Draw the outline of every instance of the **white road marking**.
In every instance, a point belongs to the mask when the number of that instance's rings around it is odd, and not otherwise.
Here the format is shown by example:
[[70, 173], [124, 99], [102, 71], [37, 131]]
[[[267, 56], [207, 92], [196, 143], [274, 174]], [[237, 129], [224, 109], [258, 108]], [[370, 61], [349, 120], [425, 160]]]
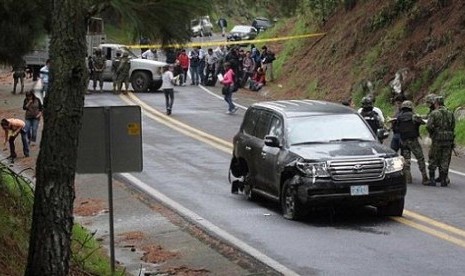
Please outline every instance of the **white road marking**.
[[277, 261], [254, 248], [222, 229], [190, 210], [181, 205], [137, 178], [131, 174], [127, 173], [122, 173], [121, 175], [144, 192], [166, 205], [175, 210], [182, 215], [196, 221], [196, 224], [199, 224], [241, 250], [247, 253], [268, 266], [283, 274], [288, 276], [299, 275], [299, 274], [281, 264]]

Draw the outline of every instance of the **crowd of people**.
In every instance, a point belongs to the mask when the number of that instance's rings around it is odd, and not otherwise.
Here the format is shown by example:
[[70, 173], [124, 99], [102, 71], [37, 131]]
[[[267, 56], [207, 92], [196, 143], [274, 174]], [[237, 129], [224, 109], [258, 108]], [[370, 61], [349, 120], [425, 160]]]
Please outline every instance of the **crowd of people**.
[[[429, 113], [423, 117], [414, 112], [414, 104], [401, 93], [392, 98], [396, 108], [394, 116], [386, 122], [383, 114], [381, 110], [374, 106], [374, 96], [369, 96], [363, 97], [361, 101], [361, 107], [357, 111], [365, 120], [375, 133], [386, 128], [392, 130], [393, 135], [391, 141], [390, 146], [394, 151], [399, 152], [404, 158], [404, 172], [407, 183], [412, 183], [411, 166], [411, 155], [415, 155], [422, 178], [422, 184], [426, 186], [436, 186], [437, 181], [443, 187], [449, 186], [450, 182], [448, 175], [450, 162], [455, 145], [455, 118], [453, 112], [447, 109], [444, 104], [444, 97], [433, 94], [426, 95], [425, 102], [429, 108]], [[427, 168], [422, 146], [420, 143], [420, 125], [425, 125], [431, 140], [431, 144], [428, 155], [428, 166]], [[350, 100], [342, 103], [345, 105], [354, 107]], [[438, 177], [436, 177], [436, 171], [440, 171]]]
[[174, 76], [180, 75], [178, 85], [186, 85], [188, 78], [188, 71], [191, 77], [191, 85], [199, 85], [214, 86], [218, 81], [218, 74], [225, 74], [224, 64], [228, 61], [234, 73], [235, 84], [240, 88], [248, 88], [254, 91], [260, 90], [267, 83], [266, 75], [268, 74], [271, 82], [273, 79], [273, 73], [272, 64], [275, 59], [274, 53], [264, 46], [259, 50], [252, 44], [249, 50], [236, 46], [228, 48], [223, 45], [214, 48], [208, 48], [206, 51], [199, 46], [194, 47], [191, 51], [187, 52], [186, 49], [170, 49], [166, 50], [166, 63], [173, 64]]

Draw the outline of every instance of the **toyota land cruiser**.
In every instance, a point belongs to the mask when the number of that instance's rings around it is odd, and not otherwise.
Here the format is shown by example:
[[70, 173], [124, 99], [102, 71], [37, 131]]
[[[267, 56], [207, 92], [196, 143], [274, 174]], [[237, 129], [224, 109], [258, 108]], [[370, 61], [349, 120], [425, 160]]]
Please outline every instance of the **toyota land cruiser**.
[[258, 195], [280, 202], [284, 218], [298, 220], [314, 207], [322, 207], [354, 205], [371, 205], [376, 207], [379, 214], [389, 216], [402, 216], [406, 191], [406, 185], [403, 169], [403, 158], [377, 140], [387, 138], [383, 130], [374, 133], [360, 115], [352, 109], [341, 105], [322, 101], [304, 100], [291, 100], [287, 101], [274, 101], [257, 103], [248, 108], [239, 131], [233, 139], [234, 148], [229, 172], [237, 179], [232, 182], [232, 192], [243, 191], [248, 198], [252, 199]]

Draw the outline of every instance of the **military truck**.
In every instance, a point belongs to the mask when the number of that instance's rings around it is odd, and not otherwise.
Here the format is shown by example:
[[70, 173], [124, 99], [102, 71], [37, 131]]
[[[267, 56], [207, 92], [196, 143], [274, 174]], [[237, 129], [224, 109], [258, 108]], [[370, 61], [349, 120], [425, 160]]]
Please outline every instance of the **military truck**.
[[[47, 59], [49, 59], [49, 48], [50, 38], [47, 36], [45, 36], [36, 43], [32, 51], [24, 56], [22, 57], [25, 61], [27, 66], [32, 70], [33, 74], [33, 81], [37, 80], [39, 73], [41, 67], [45, 65]], [[104, 30], [103, 19], [95, 17], [92, 17], [89, 21], [87, 29], [86, 37], [87, 49], [88, 55], [91, 54], [92, 49], [98, 46], [106, 41], [106, 36]]]

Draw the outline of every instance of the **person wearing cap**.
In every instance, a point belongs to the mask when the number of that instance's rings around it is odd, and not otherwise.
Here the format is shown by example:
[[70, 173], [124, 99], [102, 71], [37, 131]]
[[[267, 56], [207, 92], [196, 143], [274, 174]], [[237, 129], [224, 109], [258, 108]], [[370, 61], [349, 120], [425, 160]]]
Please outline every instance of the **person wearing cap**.
[[115, 56], [112, 61], [112, 64], [111, 68], [113, 85], [113, 93], [116, 93], [117, 91], [117, 71], [120, 64], [121, 58], [121, 52], [119, 51], [117, 51]]
[[454, 146], [455, 134], [455, 118], [453, 112], [449, 111], [444, 105], [444, 99], [441, 95], [434, 98], [434, 110], [429, 114], [426, 127], [429, 134], [432, 140], [432, 142], [429, 153], [429, 167], [428, 165], [430, 181], [429, 186], [436, 186], [436, 182], [434, 178], [436, 169], [439, 168], [439, 178], [441, 186], [444, 187], [449, 185], [450, 181], [448, 177], [449, 166]]
[[400, 135], [401, 153], [405, 160], [404, 171], [407, 183], [412, 183], [411, 166], [411, 154], [413, 153], [418, 161], [418, 165], [422, 175], [422, 184], [427, 185], [429, 184], [424, 155], [420, 144], [418, 138], [420, 135], [419, 129], [420, 125], [424, 123], [420, 116], [413, 112], [413, 102], [406, 100], [401, 103], [400, 111], [393, 122], [393, 128], [395, 128]]
[[122, 93], [127, 95], [129, 87], [129, 82], [130, 74], [129, 76], [130, 68], [130, 61], [129, 57], [128, 52], [123, 52], [122, 57], [120, 60], [120, 63], [117, 70], [117, 75], [116, 79], [117, 83], [117, 94], [121, 93], [122, 89], [123, 81], [125, 85], [125, 91]]
[[361, 106], [362, 106], [358, 111], [358, 112], [365, 120], [369, 125], [375, 134], [378, 130], [384, 127], [384, 117], [382, 111], [378, 108], [373, 106], [374, 100], [373, 102], [373, 97], [369, 96], [366, 96], [362, 98], [361, 102]]
[[96, 49], [95, 54], [92, 65], [93, 65], [93, 92], [96, 92], [97, 82], [99, 83], [100, 91], [101, 94], [103, 91], [103, 73], [106, 66], [106, 60], [104, 56], [102, 54], [102, 50], [100, 49]]
[[40, 121], [41, 115], [42, 117], [43, 106], [40, 100], [34, 95], [34, 90], [30, 90], [26, 92], [25, 97], [23, 104], [23, 110], [25, 110], [25, 131], [27, 135], [28, 140], [31, 145], [35, 144], [37, 140], [37, 134], [38, 128]]

